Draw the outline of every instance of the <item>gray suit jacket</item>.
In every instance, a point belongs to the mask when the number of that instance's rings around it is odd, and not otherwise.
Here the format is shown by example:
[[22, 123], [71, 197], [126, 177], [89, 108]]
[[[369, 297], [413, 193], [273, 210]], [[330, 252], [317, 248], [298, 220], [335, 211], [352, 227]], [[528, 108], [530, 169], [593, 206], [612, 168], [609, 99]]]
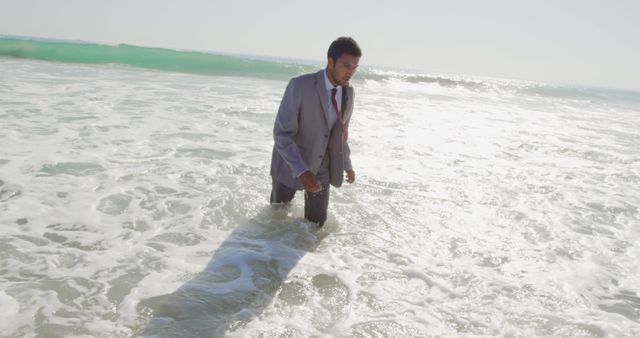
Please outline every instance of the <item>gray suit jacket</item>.
[[[272, 155], [271, 168], [271, 176], [281, 183], [295, 189], [302, 190], [303, 186], [296, 176], [307, 170], [317, 175], [326, 152], [329, 156], [330, 176], [330, 184], [337, 187], [342, 185], [345, 170], [351, 170], [350, 150], [347, 141], [342, 137], [342, 125], [337, 121], [331, 130], [328, 125], [329, 99], [326, 89], [323, 71], [307, 74], [291, 79], [287, 86], [276, 117], [273, 133], [275, 142]], [[354, 95], [353, 87], [343, 88], [343, 98], [342, 103], [343, 119], [347, 130], [353, 109]]]

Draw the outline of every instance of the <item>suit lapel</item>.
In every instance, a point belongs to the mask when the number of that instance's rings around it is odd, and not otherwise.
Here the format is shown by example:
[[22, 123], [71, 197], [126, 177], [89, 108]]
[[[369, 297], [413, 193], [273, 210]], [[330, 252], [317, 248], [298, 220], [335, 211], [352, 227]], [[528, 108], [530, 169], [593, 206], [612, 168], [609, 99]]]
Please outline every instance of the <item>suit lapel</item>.
[[345, 118], [347, 117], [345, 115], [347, 111], [348, 92], [348, 88], [350, 87], [342, 86], [342, 97], [341, 108], [340, 108], [344, 119]]
[[325, 84], [324, 76], [323, 72], [326, 70], [324, 69], [316, 73], [316, 87], [323, 111], [326, 125], [329, 127], [329, 116], [330, 110], [328, 106], [328, 102], [329, 98], [327, 92]]

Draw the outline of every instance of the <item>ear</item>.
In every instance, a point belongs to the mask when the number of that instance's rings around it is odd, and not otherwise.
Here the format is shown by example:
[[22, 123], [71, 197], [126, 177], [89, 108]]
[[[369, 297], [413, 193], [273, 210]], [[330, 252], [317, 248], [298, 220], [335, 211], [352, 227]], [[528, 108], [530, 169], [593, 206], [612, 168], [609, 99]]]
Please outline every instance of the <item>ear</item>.
[[328, 57], [327, 60], [327, 67], [332, 70], [335, 66], [335, 64], [334, 60], [330, 57]]

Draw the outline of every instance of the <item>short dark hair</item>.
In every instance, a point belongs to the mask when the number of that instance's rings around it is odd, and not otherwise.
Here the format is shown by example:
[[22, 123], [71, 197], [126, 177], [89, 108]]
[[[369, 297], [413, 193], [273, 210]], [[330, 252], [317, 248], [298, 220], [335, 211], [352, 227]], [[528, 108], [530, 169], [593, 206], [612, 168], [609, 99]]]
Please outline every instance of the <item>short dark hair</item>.
[[339, 37], [330, 44], [328, 51], [327, 56], [335, 61], [343, 54], [347, 54], [351, 55], [355, 57], [361, 57], [362, 53], [360, 48], [357, 43], [353, 38], [349, 37]]

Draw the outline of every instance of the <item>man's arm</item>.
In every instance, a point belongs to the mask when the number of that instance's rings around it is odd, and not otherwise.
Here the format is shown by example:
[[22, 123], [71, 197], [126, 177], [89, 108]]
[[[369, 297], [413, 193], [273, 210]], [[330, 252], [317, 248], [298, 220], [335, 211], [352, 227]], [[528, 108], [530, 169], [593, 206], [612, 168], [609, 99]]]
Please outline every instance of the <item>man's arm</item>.
[[[344, 166], [346, 174], [346, 182], [352, 184], [355, 180], [355, 172], [353, 169], [350, 157], [350, 148], [347, 139], [344, 143], [343, 151], [344, 153]], [[353, 109], [354, 103], [354, 96], [355, 94], [353, 90], [351, 90], [350, 96], [351, 104], [351, 108], [352, 106], [351, 112], [344, 122], [345, 122], [345, 126], [349, 131], [349, 125]]]
[[294, 138], [298, 131], [298, 119], [301, 106], [301, 95], [296, 95], [296, 91], [294, 79], [292, 79], [287, 86], [279, 108], [274, 126], [273, 134], [274, 136], [275, 148], [292, 170], [294, 175], [298, 177], [308, 169], [307, 165], [302, 158]]
[[298, 133], [299, 122], [298, 118], [301, 107], [301, 95], [297, 93], [294, 79], [292, 79], [287, 86], [277, 114], [276, 120], [273, 133], [274, 134], [275, 148], [292, 170], [296, 178], [298, 178], [306, 190], [310, 192], [319, 192], [322, 188], [320, 182], [309, 169], [302, 157], [293, 137]]

